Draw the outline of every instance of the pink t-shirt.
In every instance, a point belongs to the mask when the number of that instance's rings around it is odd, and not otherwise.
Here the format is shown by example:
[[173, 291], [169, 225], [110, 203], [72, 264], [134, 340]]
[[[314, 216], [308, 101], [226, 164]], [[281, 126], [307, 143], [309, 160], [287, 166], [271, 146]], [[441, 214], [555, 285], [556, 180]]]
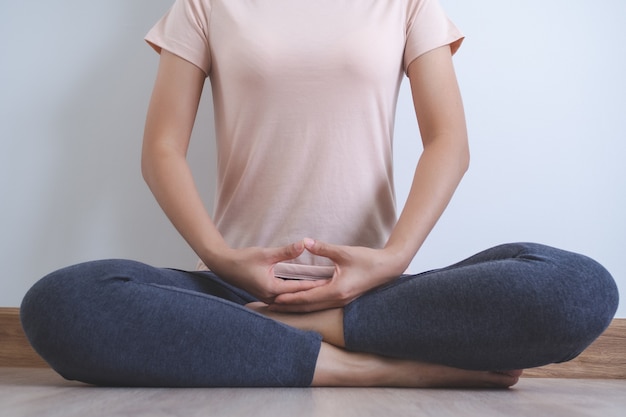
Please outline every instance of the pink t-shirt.
[[[413, 59], [435, 48], [450, 44], [455, 53], [463, 38], [435, 0], [177, 0], [171, 9], [149, 32], [146, 39], [159, 53], [162, 47], [201, 68], [210, 79], [213, 95], [217, 144], [218, 184], [213, 220], [231, 247], [282, 246], [308, 237], [335, 244], [380, 248], [384, 246], [396, 221], [392, 163], [392, 143], [396, 103], [402, 76]], [[333, 267], [329, 260], [306, 253], [296, 260], [276, 265], [276, 276], [288, 278], [324, 278], [332, 275]]]

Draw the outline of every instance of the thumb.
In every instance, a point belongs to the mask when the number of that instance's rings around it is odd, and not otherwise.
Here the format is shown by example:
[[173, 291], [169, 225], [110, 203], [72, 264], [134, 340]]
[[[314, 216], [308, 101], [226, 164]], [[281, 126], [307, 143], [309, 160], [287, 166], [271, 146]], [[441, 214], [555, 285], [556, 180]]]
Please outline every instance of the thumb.
[[301, 255], [304, 251], [305, 247], [303, 242], [301, 241], [292, 244], [281, 247], [273, 248], [272, 261], [276, 263], [283, 261], [294, 259]]
[[328, 258], [334, 261], [336, 261], [342, 258], [342, 254], [338, 247], [334, 245], [327, 243], [314, 240], [306, 237], [303, 241], [306, 250], [315, 255]]

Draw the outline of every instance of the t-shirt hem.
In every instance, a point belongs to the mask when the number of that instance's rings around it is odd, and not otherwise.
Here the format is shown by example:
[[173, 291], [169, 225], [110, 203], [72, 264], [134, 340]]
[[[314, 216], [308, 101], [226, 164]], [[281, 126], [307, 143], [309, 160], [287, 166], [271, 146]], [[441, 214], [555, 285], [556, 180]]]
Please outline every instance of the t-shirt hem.
[[206, 77], [209, 77], [209, 72], [204, 68], [203, 64], [194, 58], [196, 54], [194, 51], [179, 43], [173, 41], [168, 43], [163, 40], [148, 35], [144, 39], [156, 52], [160, 54], [162, 50], [166, 50], [171, 53], [181, 58], [202, 70]]
[[[274, 275], [279, 278], [297, 280], [320, 280], [333, 278], [334, 270], [334, 266], [310, 265], [286, 263], [278, 263], [275, 267]], [[208, 271], [210, 270], [200, 259], [197, 264], [196, 269], [200, 271]]]
[[437, 44], [431, 44], [428, 48], [421, 50], [409, 55], [405, 58], [405, 64], [404, 71], [408, 76], [408, 70], [412, 62], [427, 53], [444, 46], [450, 46], [452, 56], [457, 52], [464, 40], [466, 36], [460, 34]]

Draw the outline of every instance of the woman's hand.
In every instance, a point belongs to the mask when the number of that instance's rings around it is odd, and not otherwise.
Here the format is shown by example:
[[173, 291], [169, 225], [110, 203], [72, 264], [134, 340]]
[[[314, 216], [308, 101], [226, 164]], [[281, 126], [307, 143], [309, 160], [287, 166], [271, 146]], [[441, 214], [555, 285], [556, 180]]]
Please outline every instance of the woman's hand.
[[274, 276], [274, 268], [277, 263], [297, 258], [304, 252], [304, 243], [301, 241], [287, 246], [272, 248], [263, 248], [255, 247], [240, 249], [229, 249], [222, 252], [218, 260], [209, 264], [211, 270], [226, 281], [246, 291], [260, 300], [268, 304], [272, 304], [277, 296], [287, 293], [296, 293], [309, 290], [324, 284], [324, 282], [316, 281], [286, 280]]
[[304, 243], [307, 250], [315, 255], [328, 258], [335, 263], [335, 271], [332, 278], [313, 288], [295, 292], [289, 292], [278, 295], [270, 305], [270, 310], [282, 312], [309, 312], [341, 307], [346, 305], [368, 291], [391, 281], [403, 273], [406, 266], [399, 262], [398, 256], [391, 251], [383, 249], [373, 249], [362, 247], [341, 246], [305, 239]]

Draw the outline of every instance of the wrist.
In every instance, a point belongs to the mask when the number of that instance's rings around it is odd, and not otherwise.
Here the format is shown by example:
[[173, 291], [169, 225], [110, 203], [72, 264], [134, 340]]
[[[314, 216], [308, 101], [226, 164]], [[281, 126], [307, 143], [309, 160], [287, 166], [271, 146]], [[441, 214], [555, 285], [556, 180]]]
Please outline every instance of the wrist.
[[404, 246], [399, 245], [387, 244], [383, 249], [385, 261], [391, 273], [397, 276], [404, 274], [409, 266], [415, 255], [415, 252], [409, 250]]
[[212, 271], [216, 272], [220, 271], [225, 260], [229, 258], [234, 250], [223, 240], [213, 242], [209, 245], [205, 245], [202, 250], [198, 251], [198, 255], [204, 264]]

